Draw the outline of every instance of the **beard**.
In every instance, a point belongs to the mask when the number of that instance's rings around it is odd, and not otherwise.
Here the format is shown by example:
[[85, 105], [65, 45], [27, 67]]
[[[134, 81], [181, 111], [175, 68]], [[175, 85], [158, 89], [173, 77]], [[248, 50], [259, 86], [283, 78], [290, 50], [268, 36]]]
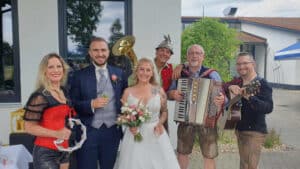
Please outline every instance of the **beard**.
[[107, 62], [107, 61], [104, 62], [100, 64], [94, 61], [94, 64], [100, 67], [104, 66]]
[[105, 65], [107, 63], [108, 57], [106, 58], [100, 58], [104, 60], [104, 61], [100, 63], [96, 61], [98, 60], [97, 59], [93, 60], [93, 63], [98, 66], [101, 67]]
[[200, 65], [196, 62], [193, 62], [189, 65], [192, 67], [196, 67]]

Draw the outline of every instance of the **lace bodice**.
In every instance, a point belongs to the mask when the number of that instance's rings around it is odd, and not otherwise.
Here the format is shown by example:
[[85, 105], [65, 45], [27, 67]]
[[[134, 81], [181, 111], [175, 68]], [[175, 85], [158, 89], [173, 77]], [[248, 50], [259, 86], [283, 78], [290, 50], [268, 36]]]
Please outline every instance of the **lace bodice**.
[[[157, 94], [155, 95], [149, 99], [147, 103], [146, 102], [146, 106], [151, 113], [151, 119], [147, 122], [154, 122], [159, 120], [160, 112], [160, 104], [161, 104], [160, 100], [160, 96], [161, 95]], [[127, 101], [129, 105], [133, 104], [137, 105], [140, 99], [136, 97], [131, 94], [129, 94], [127, 100]]]

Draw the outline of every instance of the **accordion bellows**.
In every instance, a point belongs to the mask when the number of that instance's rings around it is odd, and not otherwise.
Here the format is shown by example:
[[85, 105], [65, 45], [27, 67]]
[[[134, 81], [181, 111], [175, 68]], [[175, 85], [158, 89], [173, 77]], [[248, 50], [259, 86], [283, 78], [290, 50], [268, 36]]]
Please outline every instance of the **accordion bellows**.
[[217, 106], [213, 103], [215, 96], [218, 96], [222, 89], [222, 83], [211, 79], [201, 78], [179, 78], [178, 81], [177, 90], [178, 90], [184, 93], [184, 99], [178, 103], [176, 100], [175, 108], [174, 121], [181, 122], [196, 124], [205, 125], [206, 118], [215, 116], [218, 110]]

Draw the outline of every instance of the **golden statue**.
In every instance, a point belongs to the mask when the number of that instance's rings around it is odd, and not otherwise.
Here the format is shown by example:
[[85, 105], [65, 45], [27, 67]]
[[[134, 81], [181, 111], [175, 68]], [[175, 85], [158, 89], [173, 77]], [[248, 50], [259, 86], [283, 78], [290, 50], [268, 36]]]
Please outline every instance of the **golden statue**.
[[24, 122], [23, 118], [25, 111], [23, 108], [21, 108], [13, 112], [11, 112], [11, 133], [21, 132], [25, 132], [24, 129]]
[[137, 64], [137, 58], [134, 51], [133, 52], [133, 48], [135, 41], [135, 37], [130, 35], [119, 39], [114, 45], [112, 49], [112, 53], [116, 56], [120, 56], [122, 55], [127, 56], [131, 61], [134, 68]]

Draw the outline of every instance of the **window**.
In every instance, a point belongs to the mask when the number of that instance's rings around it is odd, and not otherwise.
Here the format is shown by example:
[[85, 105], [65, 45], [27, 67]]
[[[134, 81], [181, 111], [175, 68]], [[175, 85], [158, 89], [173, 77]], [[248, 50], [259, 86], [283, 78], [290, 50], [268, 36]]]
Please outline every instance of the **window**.
[[254, 58], [255, 60], [255, 44], [251, 44], [245, 43], [241, 45], [240, 46], [240, 52], [247, 52], [251, 54]]
[[11, 102], [20, 102], [20, 95], [19, 60], [19, 49], [18, 45], [17, 12], [17, 0], [6, 0], [4, 1], [0, 1], [1, 10], [0, 17], [0, 48], [0, 103]]
[[183, 23], [182, 26], [183, 24], [183, 29], [181, 30], [183, 30], [192, 24], [193, 23]]
[[58, 0], [60, 10], [59, 16], [60, 24], [60, 54], [63, 56], [73, 69], [79, 69], [83, 67], [89, 63], [89, 57], [87, 53], [89, 41], [94, 36], [99, 36], [105, 38], [109, 42], [110, 48], [121, 37], [125, 35], [131, 34], [131, 0], [63, 0], [65, 1]]

